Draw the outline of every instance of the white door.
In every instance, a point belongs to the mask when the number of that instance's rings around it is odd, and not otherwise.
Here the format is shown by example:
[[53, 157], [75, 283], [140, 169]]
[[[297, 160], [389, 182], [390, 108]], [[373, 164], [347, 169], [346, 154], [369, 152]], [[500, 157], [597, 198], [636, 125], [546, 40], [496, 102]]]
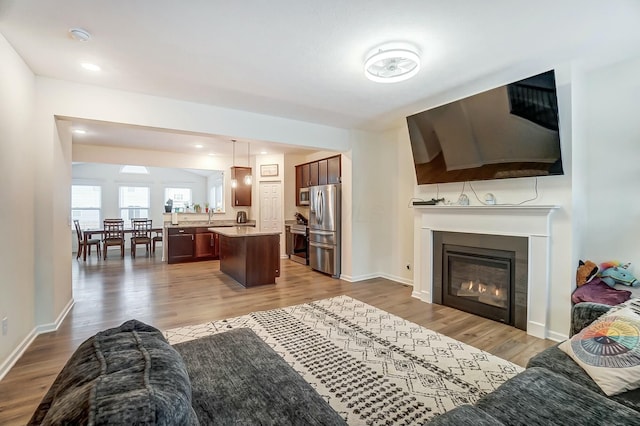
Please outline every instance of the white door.
[[271, 231], [282, 232], [283, 223], [281, 205], [282, 205], [281, 186], [282, 188], [281, 182], [260, 182], [260, 231]]

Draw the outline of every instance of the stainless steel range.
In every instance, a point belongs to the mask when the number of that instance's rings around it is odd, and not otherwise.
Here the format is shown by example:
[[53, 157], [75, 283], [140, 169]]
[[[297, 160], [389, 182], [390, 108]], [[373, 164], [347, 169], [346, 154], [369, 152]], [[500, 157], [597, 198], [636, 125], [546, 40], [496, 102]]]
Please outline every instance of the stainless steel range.
[[290, 259], [299, 263], [307, 265], [308, 263], [308, 239], [307, 226], [299, 224], [290, 224], [290, 230], [292, 237], [292, 252], [290, 255]]
[[296, 213], [297, 224], [293, 224], [287, 225], [287, 253], [290, 259], [299, 263], [306, 265], [308, 265], [308, 232], [307, 219], [299, 213]]

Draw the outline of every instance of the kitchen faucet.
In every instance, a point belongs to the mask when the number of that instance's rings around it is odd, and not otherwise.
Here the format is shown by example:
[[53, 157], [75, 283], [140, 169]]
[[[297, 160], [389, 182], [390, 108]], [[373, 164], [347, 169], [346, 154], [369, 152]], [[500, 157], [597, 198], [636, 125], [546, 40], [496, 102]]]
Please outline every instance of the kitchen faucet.
[[213, 209], [208, 209], [208, 224], [211, 224], [212, 210]]

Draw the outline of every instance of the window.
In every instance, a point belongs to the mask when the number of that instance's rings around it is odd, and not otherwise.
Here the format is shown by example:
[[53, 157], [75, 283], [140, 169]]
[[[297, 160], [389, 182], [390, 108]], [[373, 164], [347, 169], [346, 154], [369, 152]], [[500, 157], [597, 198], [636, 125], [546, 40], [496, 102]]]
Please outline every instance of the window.
[[101, 187], [89, 185], [72, 185], [71, 203], [72, 219], [80, 221], [81, 228], [101, 228]]
[[173, 208], [184, 208], [185, 204], [192, 205], [192, 190], [189, 188], [165, 188], [165, 202], [169, 199], [173, 199]]
[[127, 223], [133, 218], [148, 218], [150, 201], [150, 189], [146, 187], [120, 186], [119, 189], [119, 197], [120, 217]]

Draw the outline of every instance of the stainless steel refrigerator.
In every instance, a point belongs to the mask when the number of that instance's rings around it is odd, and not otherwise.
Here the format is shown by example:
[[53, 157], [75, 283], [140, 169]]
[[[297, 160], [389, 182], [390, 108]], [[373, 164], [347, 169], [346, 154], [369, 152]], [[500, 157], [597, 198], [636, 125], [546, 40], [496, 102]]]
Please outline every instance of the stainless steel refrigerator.
[[341, 187], [338, 183], [329, 185], [313, 186], [309, 188], [310, 197], [309, 240], [309, 265], [314, 269], [331, 275], [335, 278], [339, 277], [341, 272]]

